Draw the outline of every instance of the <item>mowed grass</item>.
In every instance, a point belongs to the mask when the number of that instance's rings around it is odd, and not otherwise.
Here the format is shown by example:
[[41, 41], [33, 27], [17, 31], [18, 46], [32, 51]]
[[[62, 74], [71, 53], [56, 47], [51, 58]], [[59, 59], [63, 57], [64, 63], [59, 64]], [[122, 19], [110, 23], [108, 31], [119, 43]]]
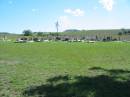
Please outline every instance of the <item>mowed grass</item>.
[[38, 43], [21, 43], [1, 42], [0, 45], [0, 97], [29, 97], [27, 96], [35, 97], [130, 97], [130, 79], [129, 81], [130, 73], [130, 43], [126, 43], [122, 42], [118, 43], [114, 42], [102, 43], [94, 43], [90, 44], [86, 43], [72, 43], [60, 42]]

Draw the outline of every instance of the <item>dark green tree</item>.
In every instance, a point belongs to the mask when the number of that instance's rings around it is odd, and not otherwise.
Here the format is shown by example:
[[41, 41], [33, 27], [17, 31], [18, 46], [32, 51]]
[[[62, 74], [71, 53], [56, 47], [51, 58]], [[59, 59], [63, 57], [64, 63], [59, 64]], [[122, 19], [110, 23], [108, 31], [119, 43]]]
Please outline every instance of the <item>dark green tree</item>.
[[121, 36], [121, 35], [124, 33], [120, 32], [117, 34]]
[[37, 32], [37, 36], [43, 36], [43, 32]]
[[34, 33], [30, 30], [24, 30], [23, 33], [24, 36], [32, 36], [33, 34]]
[[128, 34], [130, 35], [130, 30], [128, 30]]
[[123, 28], [121, 29], [122, 33], [126, 35], [127, 34], [127, 30]]

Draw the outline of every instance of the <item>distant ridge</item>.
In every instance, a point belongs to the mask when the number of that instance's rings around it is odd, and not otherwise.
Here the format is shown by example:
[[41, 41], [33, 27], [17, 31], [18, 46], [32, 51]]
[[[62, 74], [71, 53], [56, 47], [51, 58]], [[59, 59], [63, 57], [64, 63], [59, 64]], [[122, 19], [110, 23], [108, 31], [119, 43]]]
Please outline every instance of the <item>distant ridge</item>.
[[69, 29], [64, 31], [65, 32], [78, 32], [82, 30], [73, 29]]
[[6, 35], [11, 33], [5, 32], [0, 32], [0, 34], [6, 34]]
[[105, 34], [112, 34], [110, 35], [116, 34], [116, 35], [120, 32], [124, 33], [122, 32], [125, 31], [130, 31], [130, 29], [105, 29], [91, 30], [83, 30], [71, 29], [67, 29], [69, 30], [64, 30], [66, 31], [62, 32], [62, 34], [69, 35], [87, 35], [85, 34], [90, 35], [95, 35], [100, 34], [104, 35]]

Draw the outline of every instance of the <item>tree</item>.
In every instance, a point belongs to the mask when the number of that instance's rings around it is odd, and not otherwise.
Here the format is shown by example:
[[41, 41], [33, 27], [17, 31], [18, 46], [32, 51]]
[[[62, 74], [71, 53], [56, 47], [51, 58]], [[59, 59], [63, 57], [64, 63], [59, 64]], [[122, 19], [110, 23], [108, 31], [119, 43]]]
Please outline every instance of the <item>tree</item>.
[[127, 34], [127, 30], [123, 28], [121, 29], [122, 31], [122, 33], [126, 35]]
[[49, 33], [49, 35], [54, 36], [59, 36], [59, 33]]
[[33, 34], [31, 30], [24, 30], [23, 33], [24, 36], [32, 36], [32, 34]]
[[124, 33], [120, 32], [117, 34], [121, 36], [121, 35]]
[[130, 30], [128, 30], [128, 34], [130, 34]]
[[98, 36], [96, 34], [96, 41], [98, 41]]
[[37, 36], [43, 36], [43, 32], [37, 32]]

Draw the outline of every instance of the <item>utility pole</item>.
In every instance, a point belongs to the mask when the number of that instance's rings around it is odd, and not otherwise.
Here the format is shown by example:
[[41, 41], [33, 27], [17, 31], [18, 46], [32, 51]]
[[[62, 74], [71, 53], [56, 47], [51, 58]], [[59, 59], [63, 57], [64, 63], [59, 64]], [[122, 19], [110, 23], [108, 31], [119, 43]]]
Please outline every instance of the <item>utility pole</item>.
[[58, 20], [55, 24], [57, 32], [59, 32], [59, 23]]

